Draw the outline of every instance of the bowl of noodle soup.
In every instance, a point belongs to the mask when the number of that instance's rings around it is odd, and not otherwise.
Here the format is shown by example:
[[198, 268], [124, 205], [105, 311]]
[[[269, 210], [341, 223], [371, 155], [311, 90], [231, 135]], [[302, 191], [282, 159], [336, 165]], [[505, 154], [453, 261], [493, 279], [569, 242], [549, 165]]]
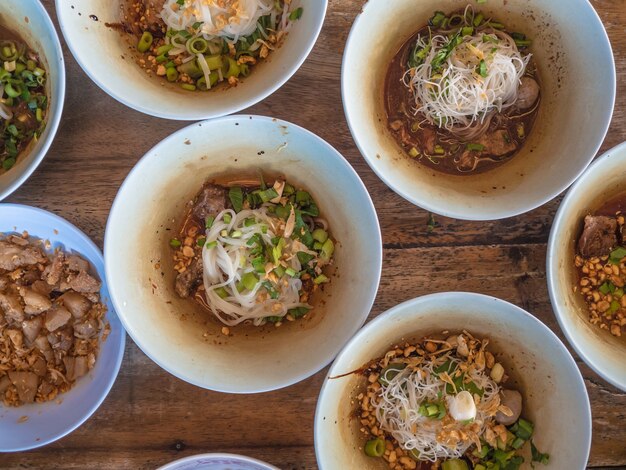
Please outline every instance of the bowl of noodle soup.
[[602, 23], [589, 2], [494, 0], [478, 4], [461, 0], [434, 2], [399, 0], [391, 5], [383, 0], [368, 1], [354, 23], [345, 51], [342, 72], [342, 92], [345, 113], [351, 132], [366, 162], [390, 188], [414, 204], [441, 215], [470, 220], [491, 220], [514, 216], [540, 206], [567, 188], [591, 162], [606, 135], [615, 100], [615, 67], [611, 47]]
[[[291, 2], [263, 0], [208, 2], [201, 0], [88, 0], [75, 3], [59, 0], [56, 5], [60, 26], [70, 50], [86, 74], [108, 94], [123, 104], [143, 113], [167, 119], [191, 121], [218, 117], [234, 113], [257, 103], [275, 92], [295, 74], [310, 53], [322, 28], [328, 0], [295, 0]], [[259, 56], [264, 45], [270, 51]]]
[[208, 389], [234, 393], [253, 393], [281, 388], [305, 379], [329, 363], [365, 320], [376, 296], [382, 264], [382, 244], [377, 217], [367, 190], [352, 168], [337, 151], [318, 137], [291, 123], [259, 116], [234, 116], [195, 124], [177, 132], [149, 151], [130, 173], [118, 193], [107, 224], [105, 240], [106, 265], [112, 299], [129, 335], [152, 360], [182, 380]]
[[[575, 362], [561, 341], [542, 323], [524, 310], [502, 300], [478, 294], [454, 292], [434, 294], [410, 300], [385, 312], [363, 328], [340, 353], [330, 370], [320, 393], [315, 421], [315, 446], [319, 468], [360, 468], [366, 470], [382, 470], [388, 468], [430, 470], [435, 460], [444, 469], [489, 468], [489, 464], [472, 457], [476, 449], [476, 443], [450, 444], [444, 431], [454, 429], [454, 440], [468, 438], [481, 443], [487, 457], [507, 461], [505, 468], [552, 468], [585, 468], [591, 443], [591, 412], [585, 384]], [[522, 398], [517, 413], [506, 425], [505, 435], [509, 444], [497, 443], [494, 435], [484, 430], [492, 399], [504, 390], [517, 390]], [[480, 345], [486, 356], [485, 375], [475, 368], [462, 366], [461, 335], [469, 346], [469, 358], [473, 356], [471, 343]], [[469, 393], [475, 398], [474, 414], [469, 416], [452, 402]], [[379, 457], [372, 456], [370, 423], [372, 419], [376, 424], [375, 435], [384, 436]], [[456, 379], [455, 364], [472, 381]], [[386, 366], [381, 374], [376, 374], [376, 365], [382, 357]], [[447, 372], [443, 388], [438, 388], [436, 376], [442, 377]], [[497, 363], [504, 367], [504, 375], [496, 376]], [[364, 406], [363, 401], [372, 389], [378, 389]], [[463, 464], [450, 466], [450, 459], [462, 459]], [[391, 448], [398, 454], [391, 459], [394, 466], [388, 463]], [[420, 380], [412, 380], [413, 371], [420, 375]], [[519, 425], [529, 430], [520, 434]], [[503, 451], [496, 454], [495, 445]]]

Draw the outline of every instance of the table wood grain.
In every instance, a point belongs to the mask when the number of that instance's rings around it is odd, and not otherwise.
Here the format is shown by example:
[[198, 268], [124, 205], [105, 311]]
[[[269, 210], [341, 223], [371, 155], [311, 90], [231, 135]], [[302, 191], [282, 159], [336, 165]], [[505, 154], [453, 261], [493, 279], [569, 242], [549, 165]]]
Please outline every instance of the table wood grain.
[[[561, 197], [523, 216], [494, 222], [467, 222], [438, 217], [435, 231], [427, 231], [428, 213], [397, 196], [376, 177], [359, 154], [344, 120], [340, 91], [340, 66], [346, 38], [364, 0], [331, 0], [323, 31], [309, 59], [292, 79], [274, 95], [247, 111], [285, 119], [310, 129], [335, 146], [353, 165], [370, 191], [380, 218], [384, 244], [384, 266], [380, 289], [370, 319], [398, 303], [423, 294], [453, 290], [476, 291], [506, 299], [532, 312], [564, 339], [551, 309], [546, 286], [546, 244], [554, 215]], [[313, 422], [316, 400], [327, 370], [286, 389], [261, 395], [235, 396], [206, 391], [180, 381], [159, 368], [128, 339], [122, 370], [108, 398], [91, 419], [71, 435], [44, 448], [28, 452], [0, 455], [0, 468], [131, 469], [151, 469], [177, 458], [205, 452], [235, 452], [259, 458], [284, 469], [317, 469], [314, 451]], [[123, 106], [105, 94], [84, 74], [64, 45], [68, 76], [65, 111], [56, 140], [40, 168], [8, 201], [32, 205], [54, 212], [75, 224], [102, 246], [105, 224], [113, 200], [122, 181], [141, 156], [160, 140], [188, 124], [149, 117]], [[593, 412], [593, 442], [589, 466], [593, 468], [626, 468], [626, 395], [605, 382], [575, 356], [588, 388]], [[591, 0], [607, 27], [615, 55], [618, 75], [618, 95], [613, 121], [601, 152], [626, 140], [626, 0]], [[56, 23], [53, 0], [43, 1]]]

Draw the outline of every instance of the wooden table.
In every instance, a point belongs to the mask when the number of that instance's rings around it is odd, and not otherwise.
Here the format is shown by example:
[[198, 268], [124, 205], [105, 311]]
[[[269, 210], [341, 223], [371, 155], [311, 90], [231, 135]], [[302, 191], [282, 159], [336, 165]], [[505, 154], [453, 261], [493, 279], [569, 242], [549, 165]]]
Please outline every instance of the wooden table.
[[[547, 292], [545, 267], [546, 245], [552, 220], [561, 198], [523, 216], [495, 222], [467, 222], [437, 217], [437, 227], [432, 233], [427, 230], [428, 213], [406, 202], [385, 186], [372, 172], [358, 152], [343, 117], [340, 92], [340, 65], [347, 34], [364, 0], [331, 0], [325, 26], [312, 54], [298, 73], [278, 92], [248, 112], [285, 119], [312, 130], [337, 148], [353, 165], [369, 188], [380, 218], [384, 242], [384, 266], [381, 286], [370, 319], [400, 302], [427, 293], [455, 290], [483, 292], [512, 302], [535, 314], [565, 341], [552, 312]], [[0, 455], [0, 468], [48, 468], [151, 469], [177, 458], [204, 452], [235, 452], [259, 458], [284, 469], [316, 469], [313, 434], [314, 410], [326, 370], [298, 384], [277, 392], [247, 396], [226, 395], [198, 389], [171, 376], [146, 357], [129, 338], [122, 368], [113, 390], [93, 417], [70, 436], [46, 447], [26, 453]], [[147, 149], [186, 124], [144, 116], [114, 101], [89, 80], [64, 46], [68, 76], [65, 113], [54, 145], [38, 170], [8, 201], [38, 206], [58, 214], [84, 230], [101, 247], [110, 206], [125, 176]], [[626, 468], [626, 395], [602, 380], [577, 357], [591, 399], [593, 416], [593, 443], [589, 465], [593, 468]], [[612, 41], [617, 64], [618, 92], [614, 119], [602, 152], [626, 140], [626, 0], [593, 0]], [[53, 0], [42, 1], [56, 21]]]

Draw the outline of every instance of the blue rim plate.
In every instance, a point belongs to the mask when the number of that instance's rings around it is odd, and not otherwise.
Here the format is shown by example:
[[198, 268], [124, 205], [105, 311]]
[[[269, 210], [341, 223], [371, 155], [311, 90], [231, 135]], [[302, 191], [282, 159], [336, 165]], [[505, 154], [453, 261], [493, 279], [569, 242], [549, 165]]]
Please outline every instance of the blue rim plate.
[[106, 340], [101, 345], [100, 352], [94, 368], [88, 375], [78, 380], [72, 389], [51, 402], [31, 404], [16, 408], [5, 407], [0, 401], [0, 452], [18, 452], [40, 447], [60, 439], [75, 430], [95, 412], [107, 396], [117, 377], [123, 357], [125, 344], [125, 332], [113, 308], [106, 284], [103, 256], [100, 250], [82, 231], [58, 216], [40, 209], [23, 205], [11, 204], [0, 204], [0, 234], [27, 231], [31, 236], [51, 241], [51, 251], [58, 247], [82, 255], [95, 268], [102, 283], [101, 296], [108, 309], [106, 317], [112, 330]]

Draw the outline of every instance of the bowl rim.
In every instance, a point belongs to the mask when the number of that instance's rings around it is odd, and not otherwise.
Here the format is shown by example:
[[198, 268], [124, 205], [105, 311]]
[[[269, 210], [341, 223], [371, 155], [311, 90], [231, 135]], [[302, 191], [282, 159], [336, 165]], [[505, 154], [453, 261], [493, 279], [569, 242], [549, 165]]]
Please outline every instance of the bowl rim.
[[[375, 226], [375, 254], [376, 258], [374, 288], [369, 295], [362, 317], [359, 321], [353, 323], [352, 332], [343, 342], [340, 351], [345, 343], [356, 334], [365, 322], [374, 304], [379, 290], [382, 273], [383, 251], [382, 235], [377, 212], [366, 186], [356, 171], [342, 154], [323, 138], [305, 128], [281, 119], [258, 115], [237, 114], [193, 123], [167, 136], [144, 154], [131, 170], [120, 187], [111, 207], [105, 230], [104, 243], [104, 253], [106, 277], [108, 281], [111, 276], [109, 266], [114, 264], [112, 251], [109, 247], [111, 236], [111, 217], [116, 211], [117, 206], [123, 204], [121, 197], [132, 177], [153, 159], [155, 152], [164, 142], [169, 141], [186, 134], [189, 129], [200, 126], [208, 130], [209, 126], [231, 121], [248, 122], [259, 121], [273, 125], [286, 126], [314, 139], [322, 145], [332, 154], [336, 156], [347, 172], [353, 176], [356, 183], [366, 199], [367, 204], [365, 208], [370, 215]], [[263, 393], [285, 388], [300, 382], [314, 375], [324, 368], [334, 360], [339, 352], [309, 369], [271, 386], [261, 387], [250, 387], [239, 390], [233, 390], [220, 386], [208, 387], [199, 380], [165, 366], [155, 358], [153, 351], [146, 350], [143, 343], [129, 326], [123, 309], [118, 305], [114, 292], [115, 283], [107, 282], [112, 301], [119, 318], [128, 334], [139, 348], [155, 363], [164, 370], [179, 379], [201, 388], [223, 393], [241, 394]]]
[[[314, 33], [309, 39], [302, 53], [298, 55], [297, 60], [284, 71], [281, 78], [249, 100], [224, 107], [221, 112], [213, 112], [208, 104], [206, 111], [195, 113], [169, 113], [150, 108], [144, 105], [125, 100], [117, 93], [113, 91], [87, 67], [78, 53], [75, 44], [69, 40], [66, 31], [66, 25], [63, 20], [63, 15], [58, 15], [58, 21], [63, 35], [73, 57], [87, 76], [103, 91], [115, 100], [131, 109], [153, 117], [178, 121], [193, 121], [215, 119], [236, 113], [263, 101], [273, 94], [289, 81], [301, 67], [309, 56], [318, 39], [326, 17], [329, 0], [314, 0], [318, 2], [323, 2], [323, 10], [319, 20], [314, 27]], [[60, 5], [67, 0], [55, 0], [55, 8], [58, 13], [61, 9]]]
[[[126, 335], [124, 330], [122, 329], [120, 337], [120, 343], [117, 348], [115, 364], [113, 364], [112, 373], [105, 387], [101, 389], [100, 397], [94, 403], [88, 412], [80, 419], [60, 433], [53, 437], [39, 441], [33, 444], [9, 449], [4, 448], [0, 449], [0, 452], [20, 452], [39, 448], [60, 440], [76, 430], [92, 417], [108, 396], [119, 374], [125, 353]], [[92, 264], [98, 266], [104, 271], [104, 258], [102, 252], [92, 240], [84, 232], [68, 221], [57, 215], [40, 208], [35, 207], [22, 204], [6, 203], [0, 204], [0, 213], [6, 208], [17, 210], [21, 212], [35, 214], [46, 218], [52, 222], [58, 227], [62, 226], [69, 232], [73, 232], [81, 241], [94, 250], [95, 255], [95, 259], [87, 259]], [[119, 318], [115, 309], [106, 313], [112, 314]], [[108, 283], [105, 279], [101, 279], [101, 282], [108, 288]], [[58, 241], [63, 243], [63, 237], [59, 237]], [[67, 392], [71, 394], [71, 390]]]
[[[53, 47], [59, 57], [54, 59], [58, 66], [58, 71], [57, 76], [59, 92], [57, 96], [49, 96], [56, 100], [58, 108], [56, 112], [51, 115], [49, 113], [46, 125], [47, 138], [42, 141], [40, 150], [34, 154], [33, 149], [26, 151], [34, 156], [32, 160], [24, 169], [20, 175], [5, 188], [0, 190], [0, 201], [2, 201], [18, 189], [31, 176], [41, 163], [55, 139], [59, 127], [63, 112], [66, 92], [66, 77], [65, 60], [59, 36], [55, 27], [47, 11], [41, 2], [33, 2], [37, 10], [53, 37]], [[49, 66], [52, 60], [39, 51], [40, 54], [45, 56]]]
[[626, 159], [626, 140], [604, 153], [589, 166], [587, 170], [571, 187], [562, 201], [554, 218], [547, 246], [546, 269], [548, 290], [553, 312], [568, 342], [585, 363], [603, 379], [620, 390], [626, 391], [626, 381], [621, 382], [607, 373], [601, 363], [593, 362], [587, 352], [586, 346], [575, 340], [574, 330], [567, 320], [564, 311], [568, 310], [561, 306], [559, 300], [563, 297], [556, 294], [560, 291], [557, 282], [559, 275], [558, 261], [554, 253], [558, 249], [557, 245], [561, 240], [560, 233], [569, 223], [564, 219], [572, 201], [579, 191], [584, 191], [588, 180], [595, 172], [602, 172], [603, 165], [610, 159], [620, 154], [622, 159]]
[[[405, 191], [401, 190], [385, 172], [375, 167], [376, 158], [367, 152], [357, 137], [358, 133], [357, 128], [351, 118], [347, 103], [345, 98], [348, 93], [348, 85], [346, 81], [348, 56], [353, 46], [355, 33], [370, 3], [376, 0], [370, 0], [358, 14], [353, 23], [345, 45], [341, 69], [341, 91], [344, 114], [352, 137], [361, 155], [373, 172], [382, 180], [384, 184], [401, 197], [413, 204], [430, 212], [446, 217], [471, 221], [484, 221], [499, 220], [518, 216], [524, 214], [540, 207], [552, 200], [569, 187], [582, 175], [597, 154], [605, 139], [611, 123], [614, 111], [616, 98], [616, 83], [617, 79], [615, 62], [615, 58], [609, 36], [599, 15], [588, 0], [581, 0], [589, 10], [590, 20], [598, 22], [601, 27], [602, 33], [599, 39], [609, 51], [611, 59], [610, 88], [606, 90], [610, 93], [611, 110], [606, 115], [602, 126], [603, 130], [593, 152], [588, 156], [586, 164], [581, 167], [569, 183], [563, 184], [551, 191], [539, 201], [528, 206], [511, 211], [503, 211], [487, 218], [476, 213], [465, 213], [440, 207], [426, 200], [420, 199]], [[432, 0], [433, 5], [437, 2]]]
[[268, 470], [279, 470], [278, 468], [268, 463], [255, 458], [250, 457], [238, 454], [228, 453], [203, 453], [181, 458], [165, 464], [157, 468], [156, 470], [175, 470], [176, 465], [178, 465], [204, 458], [228, 458], [240, 460], [245, 463], [254, 463], [264, 467]]
[[363, 342], [369, 336], [371, 331], [376, 330], [379, 324], [386, 322], [389, 317], [406, 308], [416, 307], [414, 313], [420, 309], [420, 304], [432, 302], [441, 299], [457, 297], [466, 299], [467, 304], [471, 304], [478, 300], [493, 302], [500, 306], [510, 309], [518, 314], [531, 320], [537, 328], [547, 334], [551, 340], [562, 347], [566, 359], [576, 372], [576, 385], [585, 392], [585, 398], [584, 409], [587, 439], [586, 444], [587, 451], [585, 461], [588, 461], [590, 453], [592, 440], [592, 417], [590, 400], [582, 374], [572, 355], [564, 344], [550, 328], [535, 316], [515, 304], [499, 298], [484, 294], [466, 291], [451, 291], [428, 294], [404, 301], [392, 307], [379, 315], [362, 328], [344, 347], [336, 357], [325, 378], [319, 393], [314, 418], [314, 439], [316, 459], [319, 465], [321, 461], [321, 454], [320, 445], [323, 420], [321, 419], [322, 411], [322, 406], [328, 402], [329, 398], [324, 396], [329, 385], [331, 376], [336, 375], [335, 368], [340, 358], [357, 344]]

